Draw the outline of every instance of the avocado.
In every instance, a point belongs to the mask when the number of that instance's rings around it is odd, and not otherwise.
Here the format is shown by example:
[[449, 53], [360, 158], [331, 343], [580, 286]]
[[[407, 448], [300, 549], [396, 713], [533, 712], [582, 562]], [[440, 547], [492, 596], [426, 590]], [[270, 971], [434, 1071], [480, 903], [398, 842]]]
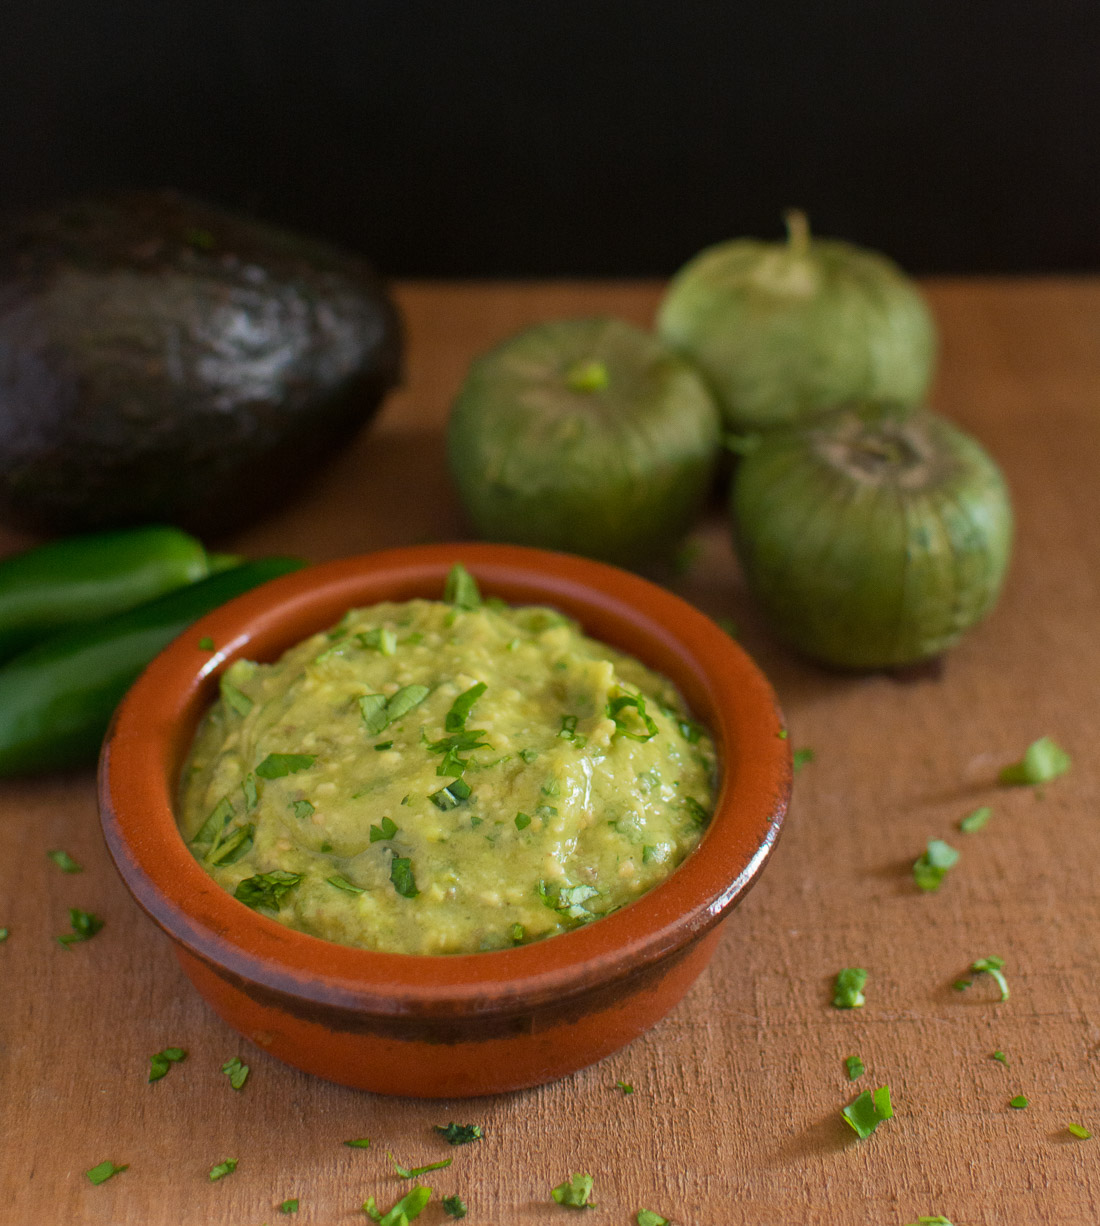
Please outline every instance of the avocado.
[[86, 531], [145, 522], [171, 522], [201, 535], [219, 535], [240, 528], [304, 489], [311, 474], [373, 416], [400, 373], [401, 327], [395, 306], [369, 265], [354, 255], [207, 203], [165, 192], [122, 192], [86, 199], [0, 225], [0, 521], [43, 532]]

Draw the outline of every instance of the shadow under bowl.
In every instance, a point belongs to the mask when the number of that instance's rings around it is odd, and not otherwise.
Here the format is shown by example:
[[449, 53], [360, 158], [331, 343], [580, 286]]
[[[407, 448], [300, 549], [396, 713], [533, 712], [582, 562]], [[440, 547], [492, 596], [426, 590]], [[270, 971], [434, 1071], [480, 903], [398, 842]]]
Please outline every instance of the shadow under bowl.
[[[613, 567], [566, 555], [504, 545], [450, 544], [397, 549], [328, 563], [278, 578], [205, 616], [155, 659], [123, 700], [103, 745], [99, 775], [100, 814], [108, 849], [134, 899], [169, 936], [185, 972], [216, 1013], [241, 1034], [286, 1063], [336, 1082], [381, 1093], [464, 1098], [550, 1082], [611, 1054], [652, 1026], [678, 1002], [715, 952], [722, 921], [753, 884], [775, 844], [791, 791], [790, 751], [773, 691], [747, 654], [708, 618], [664, 589]], [[485, 593], [516, 605], [547, 604], [578, 620], [586, 633], [636, 657], [672, 680], [716, 741], [722, 775], [714, 813], [700, 844], [669, 877], [626, 907], [574, 931], [511, 949], [465, 955], [424, 956], [377, 952], [344, 946], [298, 932], [243, 905], [205, 873], [184, 842], [173, 814], [178, 778], [201, 716], [217, 696], [218, 676], [237, 657], [273, 661], [292, 645], [338, 621], [347, 609], [389, 600], [439, 599], [453, 563], [465, 564]], [[208, 636], [217, 646], [213, 654], [198, 645]]]

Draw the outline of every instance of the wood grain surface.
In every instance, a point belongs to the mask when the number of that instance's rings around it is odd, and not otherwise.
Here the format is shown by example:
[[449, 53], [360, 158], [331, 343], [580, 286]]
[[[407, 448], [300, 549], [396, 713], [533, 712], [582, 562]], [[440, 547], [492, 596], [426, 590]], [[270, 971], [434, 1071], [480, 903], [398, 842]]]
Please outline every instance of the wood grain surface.
[[[980, 437], [1004, 468], [1019, 512], [1017, 552], [1001, 606], [934, 671], [906, 678], [834, 675], [801, 661], [771, 639], [745, 599], [719, 509], [696, 534], [702, 553], [676, 588], [710, 613], [731, 617], [779, 692], [797, 745], [817, 754], [798, 776], [789, 824], [764, 879], [728, 923], [717, 958], [680, 1007], [642, 1040], [601, 1064], [541, 1090], [466, 1102], [393, 1100], [332, 1086], [283, 1066], [236, 1037], [195, 996], [162, 937], [123, 891], [100, 841], [91, 773], [0, 783], [0, 909], [3, 1006], [0, 1010], [0, 1224], [15, 1226], [355, 1223], [368, 1193], [388, 1207], [409, 1185], [393, 1176], [387, 1150], [408, 1166], [454, 1156], [453, 1166], [425, 1178], [440, 1193], [464, 1196], [471, 1224], [566, 1223], [574, 1212], [551, 1203], [549, 1189], [576, 1171], [594, 1174], [596, 1207], [583, 1220], [625, 1226], [645, 1206], [684, 1226], [895, 1226], [940, 1213], [959, 1226], [1100, 1222], [1100, 283], [939, 281], [926, 285], [945, 340], [933, 404]], [[441, 425], [469, 358], [514, 329], [553, 315], [612, 313], [648, 324], [661, 288], [649, 284], [416, 285], [399, 289], [409, 329], [408, 383], [376, 424], [291, 508], [231, 543], [245, 552], [296, 552], [315, 560], [465, 532], [444, 472]], [[1039, 790], [996, 787], [996, 771], [1046, 733], [1074, 755], [1071, 773]], [[947, 838], [963, 855], [938, 895], [917, 892], [909, 867], [930, 836]], [[859, 1089], [891, 1085], [896, 1116], [859, 1141], [838, 1114]], [[1012, 997], [1002, 1004], [988, 976], [962, 994], [951, 986], [975, 957], [1003, 956]], [[841, 966], [869, 969], [865, 1009], [833, 1010], [829, 984]], [[101, 913], [107, 924], [94, 941], [65, 950], [53, 938], [67, 929], [70, 905]], [[483, 1124], [485, 1140], [452, 1151], [431, 1129], [450, 1120]], [[170, 1044], [190, 1053], [157, 1084], [146, 1083], [149, 1055]], [[219, 1068], [235, 1054], [252, 1067], [245, 1089], [234, 1092]], [[984, 803], [994, 815], [981, 833], [959, 834], [957, 820]], [[130, 1168], [98, 1188], [83, 1173], [106, 1158]], [[82, 875], [63, 875], [45, 854], [63, 847], [85, 866]], [[236, 1173], [211, 1184], [208, 1169], [226, 1157], [240, 1160]], [[849, 1085], [843, 1059], [861, 1055], [867, 1074]], [[419, 1221], [434, 1226], [446, 1220], [437, 1196]], [[1067, 1122], [1095, 1129], [1095, 1140], [1074, 1140]], [[277, 1206], [297, 1196], [300, 1213], [284, 1218]], [[374, 1140], [366, 1151], [340, 1144], [363, 1134]], [[1031, 1106], [1013, 1111], [1007, 1101], [1022, 1092]], [[27, 543], [8, 533], [3, 551]]]

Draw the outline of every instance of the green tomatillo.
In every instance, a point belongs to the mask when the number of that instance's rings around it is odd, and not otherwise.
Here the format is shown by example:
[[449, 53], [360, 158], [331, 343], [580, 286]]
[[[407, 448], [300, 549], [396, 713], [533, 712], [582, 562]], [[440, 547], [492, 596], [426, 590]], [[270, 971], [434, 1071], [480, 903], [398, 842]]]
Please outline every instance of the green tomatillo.
[[916, 405], [923, 400], [933, 373], [937, 337], [932, 317], [914, 284], [885, 256], [839, 240], [811, 238], [805, 216], [794, 211], [787, 215], [788, 241], [776, 244], [743, 237], [713, 246], [698, 254], [675, 276], [658, 312], [657, 327], [662, 339], [697, 365], [717, 396], [728, 429], [749, 432], [808, 419], [845, 402], [866, 399]]
[[624, 322], [599, 317], [544, 322], [509, 339], [473, 363], [452, 410], [447, 439], [450, 472], [477, 532], [488, 538], [579, 553], [634, 566], [667, 553], [695, 519], [708, 492], [720, 444], [720, 418], [712, 396], [692, 367], [655, 337]]
[[768, 433], [738, 467], [730, 496], [734, 535], [747, 583], [776, 631], [806, 655], [833, 666], [870, 669], [906, 666], [941, 654], [991, 609], [998, 595], [1010, 555], [1013, 519], [1007, 488], [995, 463], [971, 436], [931, 412], [899, 413], [879, 404], [839, 409], [806, 427]]

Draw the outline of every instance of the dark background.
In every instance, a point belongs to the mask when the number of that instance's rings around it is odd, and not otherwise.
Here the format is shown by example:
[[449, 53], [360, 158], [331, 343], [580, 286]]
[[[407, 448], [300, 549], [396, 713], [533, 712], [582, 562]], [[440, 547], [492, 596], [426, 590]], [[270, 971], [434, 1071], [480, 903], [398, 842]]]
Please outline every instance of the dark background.
[[1100, 4], [1095, 0], [817, 0], [813, 3], [615, 0], [295, 0], [6, 0], [0, 14], [0, 205], [18, 209], [86, 190], [119, 185], [174, 186], [321, 233], [368, 253], [387, 274], [406, 276], [640, 275], [669, 273], [702, 245], [737, 234], [777, 235], [784, 207], [803, 206], [818, 230], [886, 250], [915, 273], [1081, 271], [1100, 269]]

